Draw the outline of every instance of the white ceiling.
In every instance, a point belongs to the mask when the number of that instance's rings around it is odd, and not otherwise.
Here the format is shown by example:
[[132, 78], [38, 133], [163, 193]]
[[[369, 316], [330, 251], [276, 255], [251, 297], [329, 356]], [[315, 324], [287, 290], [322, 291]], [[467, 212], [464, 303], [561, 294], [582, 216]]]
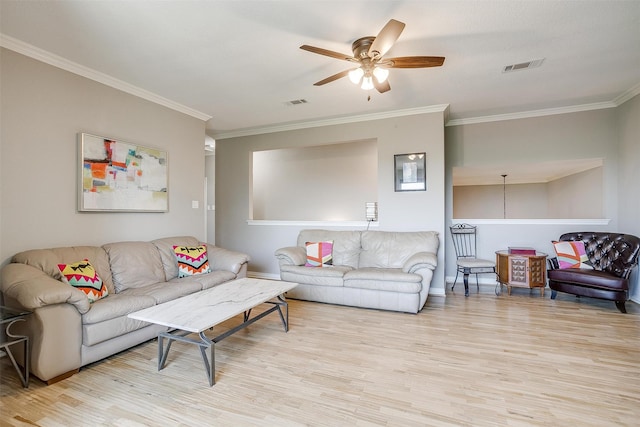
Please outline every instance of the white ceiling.
[[[218, 137], [260, 128], [368, 114], [375, 114], [449, 104], [449, 120], [462, 121], [487, 116], [591, 105], [610, 105], [640, 92], [640, 0], [574, 1], [535, 0], [509, 1], [456, 0], [436, 1], [212, 1], [46, 1], [0, 0], [2, 45], [41, 58], [130, 91], [166, 101], [169, 105], [207, 119], [207, 134]], [[302, 43], [350, 54], [352, 41], [362, 36], [376, 35], [391, 17], [406, 23], [406, 28], [387, 56], [419, 55], [447, 57], [441, 68], [390, 70], [391, 91], [381, 95], [372, 90], [371, 96], [345, 78], [320, 87], [312, 86], [315, 82], [350, 67], [350, 63], [300, 50]], [[503, 66], [543, 58], [544, 62], [539, 68], [502, 74]], [[288, 100], [305, 99], [307, 103], [296, 106], [287, 105]]]

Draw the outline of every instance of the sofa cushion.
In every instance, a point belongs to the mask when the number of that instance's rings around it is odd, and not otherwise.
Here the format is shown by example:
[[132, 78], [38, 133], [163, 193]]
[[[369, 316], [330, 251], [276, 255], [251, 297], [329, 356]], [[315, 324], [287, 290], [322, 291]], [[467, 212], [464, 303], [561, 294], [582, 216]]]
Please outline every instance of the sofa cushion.
[[298, 236], [297, 246], [304, 248], [307, 242], [333, 241], [333, 266], [348, 266], [352, 268], [358, 268], [358, 262], [360, 250], [360, 231], [351, 231], [341, 230], [337, 231], [331, 230], [301, 230]]
[[73, 263], [79, 260], [88, 259], [107, 288], [109, 293], [115, 293], [115, 289], [113, 284], [111, 270], [107, 253], [102, 247], [94, 246], [75, 246], [73, 247], [65, 247], [46, 249], [37, 249], [25, 251], [17, 254], [13, 256], [12, 262], [30, 265], [44, 272], [48, 275], [58, 280], [63, 279], [57, 264], [68, 264]]
[[386, 291], [406, 293], [419, 293], [422, 288], [422, 277], [418, 274], [404, 272], [400, 269], [361, 268], [346, 273], [344, 277], [344, 286], [347, 287]]
[[339, 287], [343, 286], [343, 276], [348, 272], [354, 270], [350, 267], [346, 266], [336, 266], [324, 268], [311, 268], [303, 266], [282, 265], [280, 275], [282, 280], [310, 284]]
[[182, 278], [176, 278], [167, 282], [173, 286], [181, 286], [195, 284], [202, 290], [208, 289], [219, 284], [235, 279], [236, 275], [229, 271], [225, 270], [217, 270], [209, 273]]
[[103, 246], [109, 257], [115, 290], [117, 293], [127, 289], [141, 287], [165, 281], [165, 272], [160, 254], [156, 246], [150, 242], [133, 241], [129, 242], [119, 242], [106, 244]]
[[359, 260], [359, 267], [394, 268], [402, 268], [406, 260], [418, 252], [430, 252], [437, 253], [439, 244], [438, 233], [433, 231], [411, 232], [364, 231], [362, 234], [362, 249]]
[[179, 283], [173, 282], [163, 282], [136, 288], [130, 288], [120, 293], [129, 296], [145, 296], [153, 298], [156, 304], [160, 304], [169, 301], [200, 291], [202, 288], [199, 283], [184, 281]]
[[325, 241], [321, 242], [306, 242], [306, 260], [305, 267], [324, 267], [331, 266], [333, 263], [332, 251], [333, 253], [333, 241]]
[[182, 278], [196, 275], [209, 273], [210, 271], [207, 253], [207, 249], [205, 245], [193, 246], [178, 245], [173, 247], [178, 267], [178, 277]]
[[[169, 237], [153, 240], [151, 243], [156, 246], [160, 255], [161, 261], [165, 271], [165, 276], [167, 281], [171, 280], [178, 277], [178, 266], [173, 248], [175, 246], [181, 245], [188, 246], [197, 246], [201, 244], [199, 240], [191, 236], [177, 236], [175, 237]], [[208, 250], [208, 256], [211, 267], [211, 254]]]
[[118, 294], [114, 294], [105, 299], [100, 300], [91, 305], [91, 309], [82, 316], [82, 324], [88, 324], [99, 323], [108, 320], [126, 315], [132, 312], [140, 310], [156, 305], [156, 300], [150, 296], [138, 296]]
[[150, 323], [128, 318], [126, 315], [95, 323], [82, 325], [82, 343], [86, 346], [92, 346], [114, 338], [119, 337], [133, 331], [147, 327]]
[[617, 291], [618, 290], [628, 290], [628, 280], [618, 277], [606, 272], [594, 270], [591, 268], [585, 269], [570, 268], [566, 269], [548, 270], [548, 280], [566, 283], [574, 283], [582, 286], [598, 288]]
[[57, 264], [62, 276], [62, 280], [72, 286], [80, 290], [86, 294], [90, 303], [92, 303], [108, 296], [108, 289], [99, 276], [95, 269], [87, 259], [69, 264]]

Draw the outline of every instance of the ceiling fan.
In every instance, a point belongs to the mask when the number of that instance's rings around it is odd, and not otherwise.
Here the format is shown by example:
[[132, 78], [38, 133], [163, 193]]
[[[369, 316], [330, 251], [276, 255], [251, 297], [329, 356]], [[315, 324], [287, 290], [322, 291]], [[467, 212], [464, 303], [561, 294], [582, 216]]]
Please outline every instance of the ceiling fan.
[[412, 56], [384, 58], [384, 56], [397, 40], [405, 27], [404, 23], [391, 19], [382, 29], [376, 37], [370, 36], [360, 38], [352, 43], [353, 56], [325, 49], [307, 45], [300, 46], [301, 49], [314, 53], [354, 63], [357, 67], [340, 72], [314, 83], [315, 86], [321, 86], [346, 76], [354, 83], [360, 85], [363, 90], [370, 90], [374, 88], [381, 93], [391, 90], [387, 79], [390, 68], [422, 68], [443, 66], [445, 58], [436, 56]]

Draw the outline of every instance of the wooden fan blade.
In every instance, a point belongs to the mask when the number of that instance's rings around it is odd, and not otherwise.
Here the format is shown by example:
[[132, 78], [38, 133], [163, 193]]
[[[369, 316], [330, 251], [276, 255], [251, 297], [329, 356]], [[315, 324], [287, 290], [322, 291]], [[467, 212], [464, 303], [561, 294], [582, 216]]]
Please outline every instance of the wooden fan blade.
[[379, 93], [383, 93], [389, 91], [390, 89], [390, 85], [388, 81], [388, 80], [383, 81], [385, 82], [379, 83], [376, 78], [373, 78], [373, 80], [374, 86]]
[[303, 45], [299, 48], [313, 53], [314, 53], [342, 60], [353, 62], [359, 62], [353, 56], [344, 54], [337, 52], [325, 49], [307, 45]]
[[392, 18], [383, 28], [375, 38], [369, 49], [368, 54], [369, 58], [379, 57], [383, 56], [393, 45], [399, 37], [405, 26], [405, 24]]
[[350, 70], [346, 70], [333, 75], [315, 83], [314, 82], [314, 86], [320, 86], [331, 82], [341, 78], [347, 76], [351, 69]]
[[386, 58], [378, 64], [383, 67], [388, 68], [422, 68], [442, 66], [446, 57], [426, 56], [409, 56], [407, 57]]

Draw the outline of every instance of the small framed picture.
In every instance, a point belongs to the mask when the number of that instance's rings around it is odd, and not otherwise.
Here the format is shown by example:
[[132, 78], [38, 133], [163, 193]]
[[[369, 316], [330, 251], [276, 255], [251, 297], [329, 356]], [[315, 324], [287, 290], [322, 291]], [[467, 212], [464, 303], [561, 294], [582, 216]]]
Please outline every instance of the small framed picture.
[[394, 170], [395, 192], [414, 191], [426, 191], [426, 153], [411, 153], [409, 154], [400, 154], [394, 156]]

